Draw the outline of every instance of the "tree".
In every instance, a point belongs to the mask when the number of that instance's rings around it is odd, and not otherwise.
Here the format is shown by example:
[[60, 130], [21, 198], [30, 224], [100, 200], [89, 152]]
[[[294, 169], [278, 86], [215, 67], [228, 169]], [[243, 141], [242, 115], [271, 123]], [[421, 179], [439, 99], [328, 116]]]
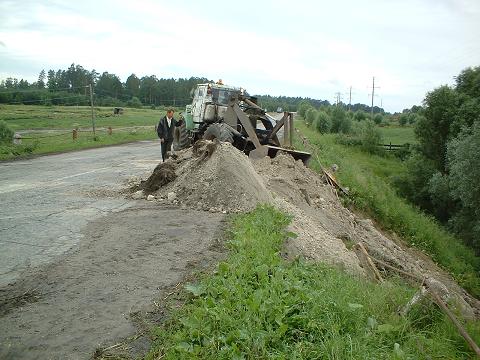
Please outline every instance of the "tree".
[[46, 77], [45, 70], [42, 69], [39, 75], [37, 83], [37, 87], [40, 89], [44, 89], [45, 87], [45, 79]]
[[134, 108], [140, 108], [142, 107], [142, 103], [137, 97], [133, 97], [132, 99], [127, 102], [127, 106]]
[[298, 105], [297, 107], [297, 111], [301, 117], [305, 118], [306, 114], [306, 112], [308, 109], [308, 108], [312, 107], [311, 103], [310, 102], [306, 100], [302, 100]]
[[478, 150], [480, 147], [480, 122], [476, 122], [471, 130], [466, 130], [457, 138], [451, 141], [448, 145], [448, 165], [450, 172], [449, 177], [449, 181], [456, 185], [451, 187], [451, 192], [452, 196], [461, 202], [462, 208], [453, 218], [454, 227], [466, 238], [468, 242], [478, 250], [480, 250], [480, 181], [480, 156], [478, 156]]
[[471, 67], [464, 70], [456, 77], [456, 89], [459, 93], [467, 95], [473, 98], [480, 98], [480, 66], [472, 68]]
[[381, 124], [383, 120], [383, 116], [380, 114], [375, 114], [373, 120], [376, 125], [380, 125]]
[[110, 96], [116, 99], [121, 95], [123, 91], [123, 87], [121, 82], [118, 76], [104, 72], [100, 77], [96, 85], [95, 90], [102, 96]]
[[374, 122], [370, 120], [367, 120], [358, 125], [362, 127], [360, 127], [360, 135], [361, 145], [364, 150], [371, 153], [375, 153], [379, 151], [378, 146], [382, 141], [382, 136], [378, 128]]
[[47, 86], [50, 91], [54, 91], [55, 90], [57, 86], [55, 76], [55, 71], [51, 70], [49, 70], [47, 76]]
[[459, 101], [458, 95], [454, 90], [447, 86], [443, 86], [433, 91], [428, 93], [424, 101], [425, 107], [425, 113], [423, 118], [418, 120], [415, 127], [415, 134], [419, 142], [421, 151], [426, 157], [432, 160], [439, 171], [445, 172], [445, 165], [447, 142], [453, 137], [450, 133], [450, 129], [456, 117], [456, 112]]
[[403, 113], [399, 118], [399, 123], [401, 127], [405, 126], [408, 122], [409, 117], [408, 116], [406, 113]]
[[323, 134], [327, 133], [330, 131], [331, 125], [331, 121], [330, 117], [326, 112], [322, 111], [318, 111], [315, 120], [313, 121], [313, 125], [316, 130]]
[[346, 134], [350, 132], [352, 124], [350, 118], [346, 116], [346, 113], [344, 109], [338, 106], [335, 106], [332, 111], [331, 117], [332, 121], [331, 132], [336, 133], [342, 133]]
[[307, 124], [312, 124], [315, 119], [317, 115], [317, 110], [312, 107], [311, 107], [306, 111], [306, 115], [305, 119]]
[[131, 74], [127, 79], [125, 84], [125, 88], [128, 95], [134, 97], [138, 97], [140, 93], [140, 80], [135, 74]]

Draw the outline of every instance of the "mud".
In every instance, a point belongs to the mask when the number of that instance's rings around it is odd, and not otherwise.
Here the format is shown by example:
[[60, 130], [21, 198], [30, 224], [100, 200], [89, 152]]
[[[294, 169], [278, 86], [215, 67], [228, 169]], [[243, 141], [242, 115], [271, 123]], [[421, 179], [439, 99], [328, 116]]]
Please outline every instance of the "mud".
[[[138, 333], [143, 314], [149, 313], [167, 293], [193, 271], [204, 268], [223, 257], [223, 249], [219, 240], [223, 226], [224, 215], [156, 206], [145, 202], [142, 206], [111, 215], [89, 224], [84, 231], [85, 238], [81, 245], [54, 264], [40, 269], [33, 269], [22, 275], [20, 280], [11, 286], [0, 290], [0, 359], [86, 359], [92, 356], [96, 348], [106, 347]], [[149, 337], [142, 337], [136, 340], [133, 353], [137, 355], [149, 350]]]

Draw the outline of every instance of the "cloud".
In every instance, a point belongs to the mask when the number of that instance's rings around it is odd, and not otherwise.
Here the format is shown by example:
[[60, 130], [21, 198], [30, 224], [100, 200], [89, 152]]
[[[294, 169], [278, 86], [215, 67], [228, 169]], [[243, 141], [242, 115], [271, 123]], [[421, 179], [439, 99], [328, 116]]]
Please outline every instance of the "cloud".
[[115, 73], [124, 80], [132, 71], [139, 76], [176, 77], [203, 76], [213, 79], [221, 78], [230, 84], [246, 87], [252, 93], [268, 93], [274, 95], [307, 96], [332, 100], [334, 91], [346, 92], [352, 86], [360, 102], [367, 102], [372, 76], [376, 77], [380, 88], [378, 92], [390, 110], [398, 110], [420, 103], [426, 91], [449, 81], [465, 67], [480, 64], [480, 53], [476, 38], [480, 30], [475, 18], [480, 8], [477, 0], [371, 1], [367, 6], [361, 2], [352, 1], [328, 3], [299, 0], [293, 5], [285, 0], [258, 2], [246, 0], [241, 8], [228, 10], [222, 2], [209, 0], [187, 4], [148, 0], [138, 2], [84, 0], [80, 2], [53, 0], [26, 0], [19, 7], [16, 1], [4, 0], [0, 2], [0, 37], [3, 42], [0, 61], [17, 75], [21, 68], [28, 76], [27, 63], [34, 80], [42, 68], [66, 68], [73, 62], [86, 68]]

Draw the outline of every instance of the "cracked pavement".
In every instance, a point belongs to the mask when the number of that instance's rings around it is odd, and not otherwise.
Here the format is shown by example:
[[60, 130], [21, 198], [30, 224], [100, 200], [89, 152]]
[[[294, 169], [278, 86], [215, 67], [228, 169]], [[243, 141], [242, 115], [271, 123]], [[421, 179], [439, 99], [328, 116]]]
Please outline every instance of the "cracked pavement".
[[124, 187], [127, 179], [131, 176], [141, 176], [151, 171], [159, 163], [160, 153], [158, 142], [150, 141], [129, 144], [40, 157], [27, 160], [0, 163], [0, 271], [0, 288], [13, 282], [28, 268], [51, 263], [59, 256], [76, 247], [81, 241], [83, 237], [81, 230], [88, 222], [107, 215], [127, 209], [134, 205], [135, 201], [126, 200], [119, 196], [113, 197], [109, 194]]

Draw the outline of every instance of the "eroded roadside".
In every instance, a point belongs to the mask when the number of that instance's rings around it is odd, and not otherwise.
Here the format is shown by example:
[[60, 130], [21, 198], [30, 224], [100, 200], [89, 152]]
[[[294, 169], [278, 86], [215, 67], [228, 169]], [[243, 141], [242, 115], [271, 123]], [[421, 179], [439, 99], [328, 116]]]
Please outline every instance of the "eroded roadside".
[[[0, 358], [11, 359], [36, 359], [40, 358], [59, 359], [82, 359], [91, 357], [96, 348], [111, 344], [138, 333], [138, 314], [149, 312], [155, 304], [155, 299], [163, 299], [170, 289], [191, 273], [205, 267], [221, 258], [223, 252], [220, 239], [223, 231], [225, 215], [168, 207], [159, 207], [146, 202], [140, 205], [104, 217], [89, 223], [83, 231], [84, 239], [79, 247], [63, 256], [57, 261], [44, 267], [29, 269], [15, 283], [0, 290]], [[141, 352], [149, 349], [148, 338], [142, 338], [133, 345], [137, 347], [134, 351]]]

